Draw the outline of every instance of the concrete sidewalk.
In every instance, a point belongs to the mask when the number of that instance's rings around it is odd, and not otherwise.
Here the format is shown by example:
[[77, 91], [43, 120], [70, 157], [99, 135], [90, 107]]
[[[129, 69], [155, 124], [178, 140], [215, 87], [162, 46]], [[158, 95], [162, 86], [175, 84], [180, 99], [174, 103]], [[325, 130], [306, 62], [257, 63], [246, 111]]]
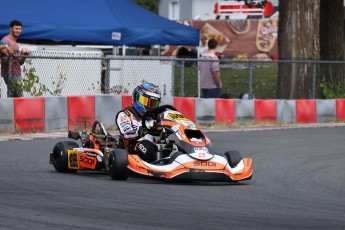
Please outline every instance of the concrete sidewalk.
[[[345, 123], [315, 123], [311, 124], [299, 124], [279, 125], [259, 126], [261, 125], [255, 126], [256, 125], [251, 126], [225, 127], [209, 127], [201, 128], [203, 132], [207, 133], [208, 132], [224, 132], [247, 131], [254, 131], [277, 130], [292, 129], [309, 128], [313, 128], [336, 127], [345, 127]], [[62, 138], [67, 138], [68, 132], [58, 132], [54, 133], [38, 133], [16, 134], [12, 134], [0, 133], [0, 141], [24, 140], [44, 139], [51, 138], [49, 139]], [[113, 135], [119, 133], [115, 131], [110, 133]]]

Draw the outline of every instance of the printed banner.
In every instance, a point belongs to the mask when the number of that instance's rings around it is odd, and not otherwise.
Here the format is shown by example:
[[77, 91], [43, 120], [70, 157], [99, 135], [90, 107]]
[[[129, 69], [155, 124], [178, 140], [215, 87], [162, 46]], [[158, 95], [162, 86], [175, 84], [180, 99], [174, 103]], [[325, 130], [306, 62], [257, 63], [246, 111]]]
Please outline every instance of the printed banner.
[[[278, 37], [278, 18], [266, 18], [264, 19], [243, 19], [211, 20], [203, 21], [199, 20], [185, 21], [180, 21], [180, 23], [198, 28], [200, 29], [200, 39], [203, 35], [207, 35], [208, 39], [215, 38], [218, 43], [217, 51], [227, 58], [246, 59], [276, 59], [278, 55], [277, 39]], [[180, 46], [166, 46], [164, 52], [162, 52], [162, 56], [177, 56]], [[193, 47], [187, 46], [188, 50], [195, 54], [197, 50], [197, 47]]]

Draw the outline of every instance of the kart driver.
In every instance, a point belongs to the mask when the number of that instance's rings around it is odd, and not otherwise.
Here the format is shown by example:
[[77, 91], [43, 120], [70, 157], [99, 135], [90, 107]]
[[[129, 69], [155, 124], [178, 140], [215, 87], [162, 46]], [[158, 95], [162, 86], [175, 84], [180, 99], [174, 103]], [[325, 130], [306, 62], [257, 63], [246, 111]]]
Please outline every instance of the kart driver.
[[[159, 106], [161, 98], [161, 93], [159, 87], [151, 83], [147, 82], [143, 82], [136, 87], [133, 92], [132, 96], [132, 100], [133, 106], [126, 107], [125, 109], [118, 112], [115, 119], [116, 124], [123, 139], [125, 143], [124, 143], [129, 154], [137, 154], [144, 160], [148, 162], [153, 162], [156, 158], [156, 153], [158, 150], [157, 146], [153, 142], [154, 140], [152, 135], [148, 134], [148, 129], [144, 129], [142, 126], [142, 115], [149, 109], [156, 108]], [[147, 118], [146, 123], [146, 127], [152, 127], [154, 120], [150, 118]]]

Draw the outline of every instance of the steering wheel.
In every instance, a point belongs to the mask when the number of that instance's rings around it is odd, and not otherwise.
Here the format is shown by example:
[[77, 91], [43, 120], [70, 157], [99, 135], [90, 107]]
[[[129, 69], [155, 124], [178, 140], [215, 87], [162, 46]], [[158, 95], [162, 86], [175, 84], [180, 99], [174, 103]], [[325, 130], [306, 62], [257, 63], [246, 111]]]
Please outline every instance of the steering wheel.
[[92, 128], [92, 133], [94, 133], [100, 135], [105, 135], [106, 137], [107, 133], [102, 123], [96, 120], [97, 121], [94, 121]]
[[146, 129], [147, 129], [146, 122], [146, 121], [148, 117], [152, 117], [154, 119], [158, 122], [159, 122], [159, 117], [158, 115], [163, 112], [167, 110], [168, 109], [175, 111], [178, 111], [174, 106], [170, 105], [163, 105], [156, 108], [150, 109], [145, 112], [142, 117], [142, 127]]

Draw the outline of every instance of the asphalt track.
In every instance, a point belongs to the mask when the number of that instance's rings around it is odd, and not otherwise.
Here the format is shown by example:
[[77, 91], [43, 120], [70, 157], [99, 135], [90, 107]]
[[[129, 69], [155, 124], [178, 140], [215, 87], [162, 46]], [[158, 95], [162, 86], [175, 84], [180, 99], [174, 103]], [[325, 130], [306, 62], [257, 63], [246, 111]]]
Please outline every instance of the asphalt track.
[[239, 183], [175, 183], [132, 177], [125, 181], [112, 181], [108, 175], [91, 172], [79, 172], [75, 174], [57, 173], [48, 162], [48, 155], [55, 143], [63, 138], [0, 141], [0, 229], [213, 229], [345, 229], [345, 127], [322, 127], [318, 128], [308, 128], [256, 131], [220, 132], [206, 132], [219, 151], [240, 150], [243, 156], [254, 158], [254, 175], [251, 181]]

